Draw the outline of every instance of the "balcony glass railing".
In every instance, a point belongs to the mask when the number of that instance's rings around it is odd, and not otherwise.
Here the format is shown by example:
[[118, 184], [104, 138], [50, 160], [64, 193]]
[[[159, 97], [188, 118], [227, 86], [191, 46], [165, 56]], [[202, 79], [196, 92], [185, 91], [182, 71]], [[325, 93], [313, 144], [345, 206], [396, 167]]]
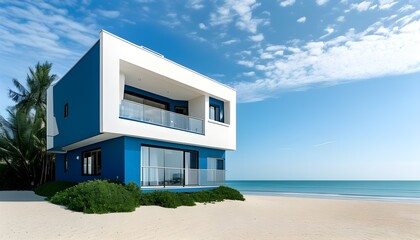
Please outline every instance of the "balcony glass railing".
[[122, 100], [120, 106], [120, 117], [133, 120], [139, 121], [146, 122], [158, 125], [187, 131], [195, 133], [204, 134], [204, 120], [185, 115], [172, 112], [154, 107], [139, 103], [127, 100]]
[[219, 186], [224, 184], [225, 180], [225, 170], [207, 169], [196, 169], [180, 168], [158, 167], [142, 167], [141, 172], [141, 186]]

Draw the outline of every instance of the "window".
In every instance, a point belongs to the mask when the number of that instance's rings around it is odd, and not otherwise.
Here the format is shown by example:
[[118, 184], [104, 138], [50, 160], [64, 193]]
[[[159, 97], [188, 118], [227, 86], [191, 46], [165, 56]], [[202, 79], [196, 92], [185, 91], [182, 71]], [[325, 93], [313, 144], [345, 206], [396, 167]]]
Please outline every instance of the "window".
[[64, 172], [67, 172], [68, 170], [68, 163], [67, 154], [65, 154], [64, 157]]
[[169, 104], [165, 102], [137, 94], [129, 92], [125, 92], [124, 95], [124, 99], [127, 100], [133, 101], [138, 103], [150, 106], [161, 109], [166, 110], [170, 109], [169, 108]]
[[208, 158], [208, 169], [219, 170], [225, 170], [224, 159], [220, 158]]
[[220, 118], [220, 107], [215, 105], [210, 105], [210, 119], [217, 121], [221, 121]]
[[64, 117], [67, 117], [68, 115], [68, 104], [67, 102], [64, 106]]
[[95, 150], [83, 152], [82, 171], [82, 175], [88, 175], [86, 176], [95, 175], [101, 175], [101, 149], [96, 149], [98, 150]]
[[212, 121], [213, 120], [220, 122], [224, 122], [224, 116], [225, 102], [211, 97], [209, 97], [209, 117]]
[[175, 186], [198, 185], [198, 152], [179, 149], [166, 148], [147, 146], [141, 146], [141, 186]]

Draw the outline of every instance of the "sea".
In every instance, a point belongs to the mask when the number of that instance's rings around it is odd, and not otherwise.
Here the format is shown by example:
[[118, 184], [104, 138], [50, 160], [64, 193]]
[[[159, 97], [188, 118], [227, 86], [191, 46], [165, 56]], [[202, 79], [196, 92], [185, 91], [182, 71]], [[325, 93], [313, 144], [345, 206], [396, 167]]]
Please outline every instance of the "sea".
[[420, 181], [305, 181], [267, 181], [231, 180], [225, 182], [225, 185], [239, 190], [242, 194], [279, 196], [300, 197], [316, 198], [337, 199], [349, 199], [375, 201], [396, 202], [420, 203]]

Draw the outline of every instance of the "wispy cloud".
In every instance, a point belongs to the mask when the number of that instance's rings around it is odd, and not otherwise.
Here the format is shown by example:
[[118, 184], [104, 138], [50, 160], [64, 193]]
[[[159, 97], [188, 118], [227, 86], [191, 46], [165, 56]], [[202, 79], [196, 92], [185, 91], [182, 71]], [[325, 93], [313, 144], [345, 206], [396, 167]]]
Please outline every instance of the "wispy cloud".
[[320, 37], [320, 39], [322, 39], [330, 35], [335, 32], [334, 28], [330, 27], [328, 27], [323, 30], [328, 33], [326, 33], [326, 34]]
[[390, 0], [379, 0], [379, 9], [383, 10], [388, 9], [389, 9], [393, 6], [398, 3], [398, 1]]
[[0, 52], [3, 58], [7, 58], [13, 56], [12, 60], [9, 64], [13, 65], [14, 61], [21, 58], [25, 59], [29, 63], [22, 65], [26, 67], [33, 65], [34, 62], [46, 60], [53, 61], [54, 59], [55, 67], [66, 65], [75, 60], [87, 47], [92, 45], [98, 37], [99, 29], [95, 22], [88, 21], [87, 19], [83, 25], [80, 20], [69, 15], [67, 10], [47, 3], [34, 1], [4, 1], [5, 5], [0, 8]]
[[354, 10], [353, 9], [358, 11], [359, 12], [367, 11], [372, 6], [372, 2], [368, 1], [363, 1], [359, 3], [355, 3], [350, 5], [350, 9], [346, 11]]
[[299, 17], [301, 18], [297, 19], [297, 22], [300, 23], [305, 23], [306, 21], [306, 17]]
[[97, 12], [101, 15], [108, 18], [118, 18], [116, 17], [120, 16], [120, 12], [119, 11], [111, 10], [104, 10], [98, 9]]
[[207, 26], [203, 23], [199, 23], [199, 28], [203, 30], [207, 29]]
[[204, 8], [204, 5], [203, 0], [189, 0], [186, 5], [187, 8], [191, 8], [197, 10]]
[[221, 25], [225, 25], [229, 23], [234, 22], [236, 27], [241, 30], [247, 31], [251, 33], [256, 33], [258, 26], [268, 21], [261, 18], [257, 18], [253, 17], [253, 10], [261, 5], [254, 0], [226, 0], [223, 5], [217, 8], [217, 11], [210, 14], [210, 25], [214, 26]]
[[[353, 27], [343, 34], [332, 37], [328, 36], [316, 41], [295, 41], [284, 47], [273, 45], [261, 47], [261, 51], [275, 50], [284, 48], [283, 55], [278, 55], [272, 59], [255, 58], [251, 54], [248, 59], [244, 56], [240, 63], [251, 63], [246, 66], [254, 69], [263, 77], [253, 81], [243, 81], [235, 84], [238, 94], [238, 102], [245, 102], [260, 101], [274, 96], [280, 91], [288, 89], [296, 89], [307, 88], [313, 85], [329, 85], [342, 83], [350, 81], [392, 75], [406, 74], [420, 71], [420, 46], [417, 41], [420, 37], [420, 9], [397, 19], [391, 18], [381, 20], [358, 32]], [[328, 33], [333, 31], [329, 29]]]
[[260, 34], [253, 35], [249, 37], [252, 41], [256, 42], [260, 42], [260, 41], [264, 40], [264, 36], [261, 32]]
[[237, 39], [233, 39], [229, 40], [222, 42], [223, 45], [229, 45], [239, 42], [239, 40]]
[[321, 6], [326, 4], [329, 0], [316, 0], [317, 5]]
[[295, 5], [296, 0], [282, 0], [284, 1], [280, 1], [279, 3], [281, 7], [285, 7], [292, 6], [294, 3]]

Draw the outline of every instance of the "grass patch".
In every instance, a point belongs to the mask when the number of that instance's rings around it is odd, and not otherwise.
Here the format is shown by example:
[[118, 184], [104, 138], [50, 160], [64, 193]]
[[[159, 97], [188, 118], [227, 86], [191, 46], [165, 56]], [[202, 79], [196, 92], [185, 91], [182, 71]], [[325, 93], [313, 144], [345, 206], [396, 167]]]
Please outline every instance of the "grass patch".
[[69, 209], [76, 211], [87, 213], [95, 213], [124, 212], [129, 212], [134, 211], [136, 207], [140, 206], [140, 188], [132, 182], [125, 186], [121, 184], [114, 183], [103, 180], [95, 180], [86, 182], [80, 183], [63, 191], [56, 193], [50, 200], [52, 203], [66, 206]]
[[37, 195], [44, 196], [48, 198], [50, 198], [56, 194], [58, 192], [62, 191], [71, 187], [75, 186], [77, 183], [72, 182], [60, 181], [52, 181], [41, 185], [34, 189], [34, 191]]

